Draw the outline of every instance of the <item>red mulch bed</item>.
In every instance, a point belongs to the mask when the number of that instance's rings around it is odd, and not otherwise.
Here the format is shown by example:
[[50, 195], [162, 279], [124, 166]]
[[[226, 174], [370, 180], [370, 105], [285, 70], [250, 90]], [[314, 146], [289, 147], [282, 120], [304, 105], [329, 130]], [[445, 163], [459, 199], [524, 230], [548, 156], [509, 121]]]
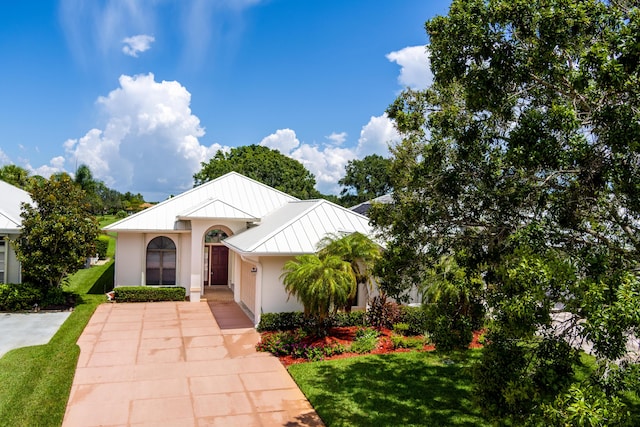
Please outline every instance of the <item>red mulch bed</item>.
[[[309, 345], [330, 345], [341, 344], [347, 347], [355, 340], [355, 332], [360, 327], [335, 327], [330, 329], [328, 334], [325, 338], [310, 337], [303, 340], [303, 343]], [[391, 340], [392, 331], [387, 328], [381, 329], [377, 347], [372, 351], [366, 354], [382, 354], [408, 352], [416, 350], [403, 348], [394, 349]], [[279, 358], [282, 364], [287, 367], [293, 364], [307, 362], [308, 360], [301, 358], [295, 358], [291, 356], [281, 356]], [[481, 348], [482, 344], [479, 343], [478, 338], [486, 331], [475, 331], [472, 342], [469, 347], [470, 349]], [[327, 357], [323, 360], [329, 360], [360, 356], [365, 354], [351, 353], [346, 353]], [[431, 345], [425, 345], [420, 351], [431, 351], [435, 350], [435, 346]]]

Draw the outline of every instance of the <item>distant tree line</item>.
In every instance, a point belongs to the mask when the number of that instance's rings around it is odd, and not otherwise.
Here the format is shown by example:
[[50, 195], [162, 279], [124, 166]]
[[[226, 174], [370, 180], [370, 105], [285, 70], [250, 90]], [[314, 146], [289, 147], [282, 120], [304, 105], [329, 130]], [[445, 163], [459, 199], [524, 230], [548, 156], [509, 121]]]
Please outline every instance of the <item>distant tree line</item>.
[[337, 182], [342, 186], [340, 196], [323, 194], [315, 189], [316, 179], [305, 167], [302, 163], [286, 156], [277, 150], [257, 145], [251, 145], [233, 148], [227, 152], [220, 150], [207, 162], [202, 162], [202, 169], [194, 175], [195, 186], [217, 178], [231, 171], [235, 171], [286, 193], [302, 199], [322, 198], [349, 207], [391, 192], [390, 160], [379, 155], [371, 155], [359, 160], [350, 160], [345, 169], [345, 176]]
[[[376, 154], [349, 161], [345, 169], [345, 176], [337, 182], [341, 187], [340, 195], [323, 194], [315, 189], [316, 181], [314, 175], [300, 162], [282, 154], [277, 150], [257, 145], [250, 145], [233, 148], [227, 152], [220, 150], [208, 161], [201, 164], [201, 170], [193, 175], [195, 185], [199, 185], [217, 178], [229, 172], [234, 171], [303, 200], [318, 198], [326, 199], [346, 207], [350, 207], [392, 192], [390, 172], [391, 168], [391, 160]], [[129, 192], [122, 193], [109, 187], [102, 181], [95, 179], [89, 167], [83, 164], [79, 166], [72, 180], [84, 191], [84, 202], [89, 205], [89, 211], [95, 215], [115, 214], [120, 211], [133, 212], [140, 210], [145, 201], [142, 195]], [[38, 175], [30, 175], [28, 170], [13, 164], [0, 167], [0, 179], [29, 192], [38, 184], [42, 184], [46, 179]], [[69, 175], [64, 172], [51, 175], [54, 179]]]
[[[88, 207], [88, 211], [94, 215], [115, 214], [120, 211], [130, 212], [140, 210], [145, 201], [141, 193], [135, 194], [130, 192], [122, 193], [110, 188], [102, 181], [94, 179], [90, 167], [82, 165], [77, 168], [73, 181], [83, 192], [83, 201]], [[26, 169], [11, 163], [0, 168], [0, 179], [24, 190], [31, 193], [35, 187], [47, 181], [44, 177], [37, 175], [30, 175]], [[53, 174], [51, 178], [58, 181], [65, 177], [70, 177], [66, 172]]]

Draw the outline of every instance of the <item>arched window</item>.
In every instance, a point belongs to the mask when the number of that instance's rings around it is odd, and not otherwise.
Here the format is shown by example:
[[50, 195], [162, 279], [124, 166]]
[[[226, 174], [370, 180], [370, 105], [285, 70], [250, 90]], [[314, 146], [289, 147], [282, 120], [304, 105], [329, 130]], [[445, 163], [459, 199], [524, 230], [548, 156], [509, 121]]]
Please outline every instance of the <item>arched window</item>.
[[205, 243], [220, 243], [228, 237], [227, 233], [225, 231], [218, 229], [210, 229], [205, 236]]
[[150, 241], [147, 247], [146, 260], [146, 285], [176, 285], [176, 247], [173, 241], [169, 238], [164, 236], [154, 238]]

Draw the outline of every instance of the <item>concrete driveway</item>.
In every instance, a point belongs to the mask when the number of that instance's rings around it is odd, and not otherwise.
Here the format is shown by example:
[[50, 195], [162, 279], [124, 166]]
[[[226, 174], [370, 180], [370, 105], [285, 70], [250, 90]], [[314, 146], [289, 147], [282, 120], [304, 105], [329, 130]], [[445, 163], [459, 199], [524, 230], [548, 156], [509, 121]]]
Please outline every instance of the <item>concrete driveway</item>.
[[30, 346], [47, 344], [63, 323], [64, 323], [71, 313], [69, 310], [65, 312], [14, 313], [0, 313], [0, 357], [12, 349]]
[[323, 426], [322, 422], [278, 359], [268, 354], [254, 351], [260, 336], [250, 327], [238, 327], [239, 323], [229, 320], [244, 313], [230, 305], [222, 311], [220, 324], [233, 325], [234, 329], [221, 328], [206, 303], [168, 302], [164, 303], [106, 304], [99, 306], [78, 341], [81, 352], [63, 424], [67, 427], [116, 426]]

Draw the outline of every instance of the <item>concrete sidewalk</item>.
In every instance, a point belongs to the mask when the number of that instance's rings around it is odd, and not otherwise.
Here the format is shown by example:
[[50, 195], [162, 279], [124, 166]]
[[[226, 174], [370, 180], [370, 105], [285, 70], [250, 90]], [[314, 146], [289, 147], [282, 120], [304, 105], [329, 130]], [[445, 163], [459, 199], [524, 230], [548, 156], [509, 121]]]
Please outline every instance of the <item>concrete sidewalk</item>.
[[29, 346], [47, 344], [70, 315], [70, 311], [63, 312], [16, 313], [0, 313], [0, 358], [9, 351], [13, 349]]
[[252, 328], [220, 329], [207, 303], [168, 302], [164, 303], [107, 304], [99, 306], [78, 341], [81, 352], [63, 424], [64, 427], [122, 426], [323, 426], [322, 422], [277, 358], [265, 353], [255, 352], [255, 345], [259, 340], [259, 334]]

